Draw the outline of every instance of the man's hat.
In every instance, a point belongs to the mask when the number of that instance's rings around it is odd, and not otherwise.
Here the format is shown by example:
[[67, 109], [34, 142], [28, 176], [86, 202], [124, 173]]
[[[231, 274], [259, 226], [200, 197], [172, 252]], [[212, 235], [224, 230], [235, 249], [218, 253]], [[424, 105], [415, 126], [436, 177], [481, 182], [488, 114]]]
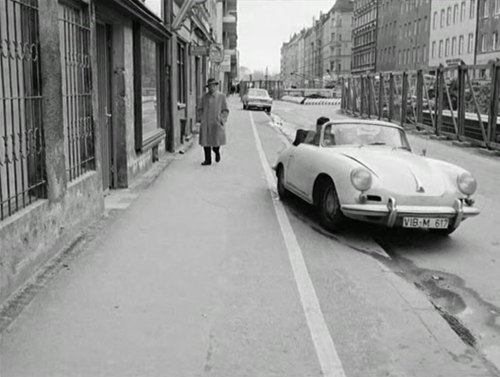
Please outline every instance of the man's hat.
[[218, 81], [213, 78], [209, 78], [207, 82], [206, 87], [209, 87], [211, 85], [217, 85], [219, 84]]

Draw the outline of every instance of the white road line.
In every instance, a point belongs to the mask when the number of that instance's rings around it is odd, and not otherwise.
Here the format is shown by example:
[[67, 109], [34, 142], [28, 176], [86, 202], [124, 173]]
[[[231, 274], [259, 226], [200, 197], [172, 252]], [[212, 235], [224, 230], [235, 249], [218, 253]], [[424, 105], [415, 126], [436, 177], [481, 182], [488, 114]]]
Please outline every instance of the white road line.
[[316, 351], [317, 356], [321, 367], [322, 376], [329, 377], [345, 377], [345, 373], [343, 367], [328, 329], [312, 282], [306, 266], [302, 251], [299, 245], [292, 227], [290, 223], [284, 207], [279, 200], [275, 187], [275, 177], [267, 161], [259, 135], [251, 112], [249, 114], [251, 123], [257, 149], [267, 182], [273, 201], [275, 211], [286, 246], [306, 320]]

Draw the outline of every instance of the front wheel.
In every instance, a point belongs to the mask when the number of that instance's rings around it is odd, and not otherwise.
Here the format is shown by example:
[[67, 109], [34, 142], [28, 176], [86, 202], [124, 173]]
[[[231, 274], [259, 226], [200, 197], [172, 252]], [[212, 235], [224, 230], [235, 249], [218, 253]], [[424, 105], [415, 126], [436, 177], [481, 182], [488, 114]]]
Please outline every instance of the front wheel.
[[343, 213], [341, 212], [339, 199], [334, 185], [332, 182], [329, 182], [324, 184], [321, 192], [318, 211], [319, 209], [320, 220], [321, 226], [325, 229], [329, 231], [338, 231], [345, 220]]

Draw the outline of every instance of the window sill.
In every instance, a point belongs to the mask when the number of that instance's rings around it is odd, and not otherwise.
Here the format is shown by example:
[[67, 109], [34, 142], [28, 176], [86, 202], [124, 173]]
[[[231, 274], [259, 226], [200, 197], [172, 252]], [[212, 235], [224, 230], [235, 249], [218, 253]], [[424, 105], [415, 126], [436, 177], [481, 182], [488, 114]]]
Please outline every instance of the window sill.
[[157, 129], [157, 130], [151, 133], [145, 138], [143, 140], [142, 144], [141, 151], [144, 152], [154, 147], [164, 140], [166, 133], [164, 129]]

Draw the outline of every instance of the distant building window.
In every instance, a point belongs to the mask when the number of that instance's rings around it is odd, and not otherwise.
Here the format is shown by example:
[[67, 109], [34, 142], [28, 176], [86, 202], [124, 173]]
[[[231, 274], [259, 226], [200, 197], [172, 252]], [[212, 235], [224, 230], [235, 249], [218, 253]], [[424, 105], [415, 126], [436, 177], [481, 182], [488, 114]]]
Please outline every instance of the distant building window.
[[442, 29], [445, 25], [445, 13], [446, 13], [445, 9], [443, 9], [441, 10], [440, 19], [440, 26]]
[[495, 14], [499, 14], [500, 12], [500, 0], [495, 0]]
[[470, 53], [472, 53], [474, 48], [474, 35], [473, 33], [469, 33], [468, 38], [468, 48], [467, 52]]
[[470, 0], [470, 6], [469, 13], [470, 19], [474, 19], [475, 17], [475, 6], [476, 8], [475, 0]]
[[454, 37], [452, 39], [451, 51], [451, 55], [454, 56], [456, 55], [457, 43], [457, 39], [458, 38]]
[[493, 50], [498, 50], [498, 32], [494, 32], [492, 36], [493, 40], [492, 38], [492, 46]]
[[462, 55], [464, 52], [464, 37], [462, 34], [459, 38], [459, 55]]
[[448, 57], [450, 52], [450, 40], [451, 39], [447, 38], [445, 44], [445, 57]]
[[423, 47], [423, 52], [422, 61], [423, 63], [427, 62], [427, 47], [425, 44]]
[[443, 40], [440, 40], [439, 43], [439, 47], [438, 56], [440, 59], [443, 55]]
[[432, 42], [431, 57], [434, 58], [435, 58], [436, 46], [436, 41], [434, 41]]
[[488, 2], [484, 1], [486, 2], [483, 2], [483, 18], [488, 18], [489, 16], [489, 9], [488, 4], [489, 6]]
[[433, 29], [436, 29], [437, 28], [438, 18], [438, 13], [436, 10], [433, 15]]
[[459, 8], [458, 4], [456, 4], [454, 5], [453, 14], [453, 23], [455, 24], [458, 20], [458, 16]]
[[446, 24], [448, 27], [451, 23], [452, 9], [450, 5], [447, 9]]
[[482, 35], [481, 42], [481, 50], [482, 52], [486, 52], [487, 50], [487, 42], [486, 35]]

